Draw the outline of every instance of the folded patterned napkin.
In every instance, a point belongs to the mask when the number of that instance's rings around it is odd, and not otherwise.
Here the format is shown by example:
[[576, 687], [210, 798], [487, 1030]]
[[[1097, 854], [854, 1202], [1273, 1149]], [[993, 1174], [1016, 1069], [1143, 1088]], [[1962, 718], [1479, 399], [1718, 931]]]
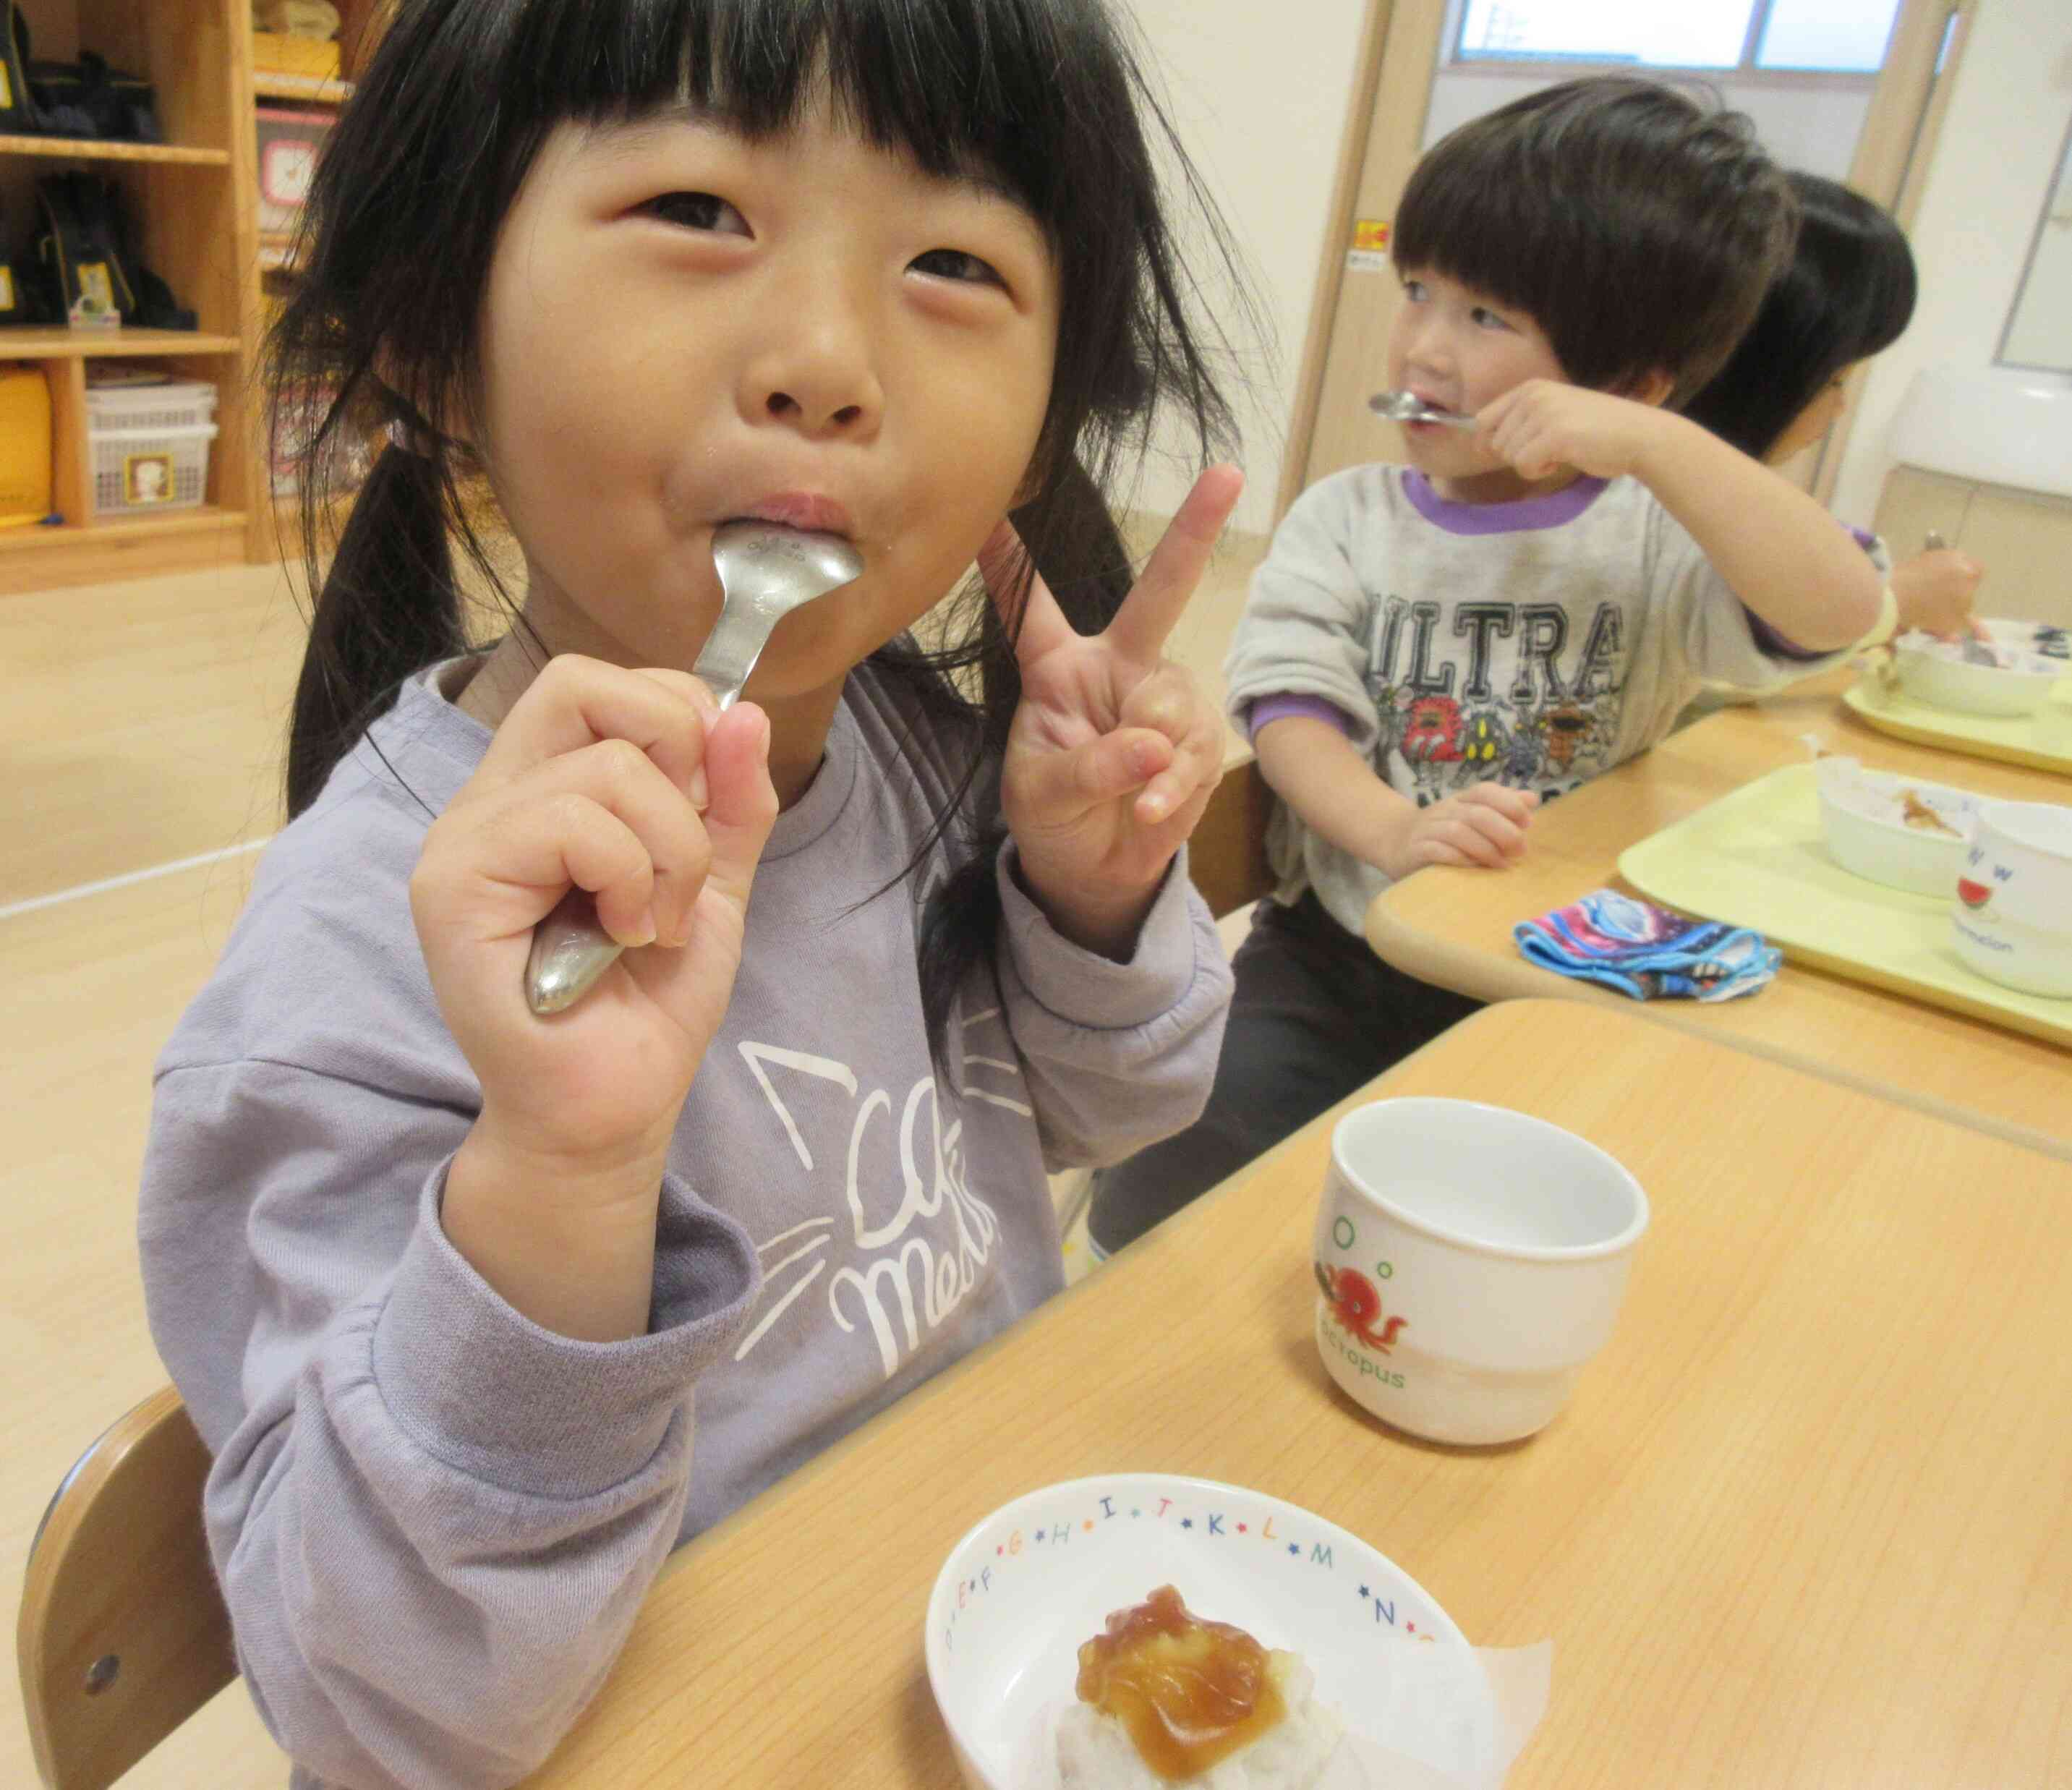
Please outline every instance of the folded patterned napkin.
[[1513, 936], [1527, 960], [1560, 973], [1603, 984], [1638, 999], [1678, 997], [1720, 1002], [1754, 994], [1774, 979], [1782, 956], [1754, 931], [1684, 916], [1610, 889], [1602, 889], [1540, 917], [1517, 924]]

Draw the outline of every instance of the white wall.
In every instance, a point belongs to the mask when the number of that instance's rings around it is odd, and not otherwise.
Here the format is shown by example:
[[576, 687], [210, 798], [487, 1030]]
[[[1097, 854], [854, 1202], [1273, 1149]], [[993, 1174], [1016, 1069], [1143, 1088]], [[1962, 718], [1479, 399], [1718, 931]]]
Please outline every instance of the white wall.
[[[1248, 259], [1266, 320], [1266, 338], [1241, 340], [1239, 377], [1253, 386], [1243, 416], [1248, 489], [1234, 525], [1251, 533], [1268, 533], [1286, 442], [1286, 430], [1323, 241], [1363, 10], [1354, 0], [1300, 0], [1293, 6], [1260, 5], [1258, 0], [1121, 0], [1145, 39], [1153, 77], [1163, 88], [1176, 129]], [[1153, 465], [1139, 499], [1145, 510], [1170, 512], [1184, 496], [1189, 479], [1171, 466]]]
[[1978, 0], [1976, 15], [1911, 235], [1922, 286], [1915, 317], [1906, 335], [1875, 362], [1867, 378], [1850, 446], [1843, 463], [1833, 506], [1837, 515], [1864, 524], [1874, 515], [1891, 458], [1887, 445], [1893, 415], [1915, 371], [1935, 364], [1982, 367], [1992, 364], [2017, 290], [2037, 218], [2049, 193], [2072, 106], [2072, 8], [2063, 0]]
[[2021, 289], [2020, 302], [2004, 344], [2004, 360], [2012, 365], [2059, 369], [2072, 368], [2072, 219], [2054, 222], [2042, 230], [2035, 245], [2032, 263]]

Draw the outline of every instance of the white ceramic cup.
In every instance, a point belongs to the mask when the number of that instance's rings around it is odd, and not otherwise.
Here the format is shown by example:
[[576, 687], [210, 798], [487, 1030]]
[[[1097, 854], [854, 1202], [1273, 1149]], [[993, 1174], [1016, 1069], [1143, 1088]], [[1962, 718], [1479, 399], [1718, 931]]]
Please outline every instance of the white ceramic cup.
[[1465, 1101], [1415, 1097], [1361, 1106], [1338, 1122], [1314, 1236], [1317, 1344], [1330, 1375], [1356, 1402], [1394, 1427], [1441, 1442], [1483, 1444], [1519, 1439], [1544, 1428], [1565, 1403], [1584, 1365], [1608, 1340], [1620, 1308], [1634, 1249], [1649, 1221], [1649, 1204], [1635, 1179], [1610, 1155], [1560, 1128], [1508, 1109]]
[[2004, 986], [2048, 997], [2072, 997], [2072, 807], [2045, 803], [1992, 802], [1980, 809], [1957, 882], [1952, 924], [1958, 955], [1977, 973]]

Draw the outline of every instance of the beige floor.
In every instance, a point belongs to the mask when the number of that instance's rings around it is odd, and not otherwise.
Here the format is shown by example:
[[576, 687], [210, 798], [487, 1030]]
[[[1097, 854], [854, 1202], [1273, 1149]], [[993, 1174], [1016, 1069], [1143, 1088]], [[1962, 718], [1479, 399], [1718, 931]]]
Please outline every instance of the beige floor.
[[[0, 1593], [14, 1607], [27, 1549], [46, 1500], [73, 1457], [105, 1424], [165, 1380], [146, 1331], [134, 1248], [134, 1190], [150, 1096], [150, 1065], [175, 1017], [205, 977], [242, 895], [251, 857], [234, 849], [273, 828], [280, 727], [295, 675], [298, 621], [279, 573], [262, 568], [0, 599], [0, 965], [7, 1019], [0, 1043], [0, 1339], [10, 1368], [0, 1389], [0, 1424], [10, 1443], [0, 1459]], [[281, 1790], [286, 1767], [235, 1685], [124, 1781], [152, 1790]], [[35, 1782], [12, 1689], [0, 1702], [0, 1785]], [[233, 854], [174, 874], [96, 890], [92, 885], [226, 848]]]
[[[149, 1105], [150, 1064], [179, 1013], [204, 981], [245, 891], [256, 843], [277, 824], [279, 740], [299, 656], [300, 619], [280, 573], [261, 567], [0, 599], [0, 986], [6, 990], [0, 1038], [0, 1342], [9, 1363], [0, 1401], [0, 1595], [18, 1604], [22, 1566], [45, 1500], [81, 1446], [164, 1378], [145, 1323], [134, 1247], [134, 1191]], [[235, 1685], [124, 1781], [142, 1790], [280, 1790], [286, 1767]], [[1173, 651], [1219, 689], [1219, 660], [1258, 545], [1240, 542], [1225, 551], [1173, 641]], [[35, 1782], [18, 1704], [0, 1694], [0, 1787]]]

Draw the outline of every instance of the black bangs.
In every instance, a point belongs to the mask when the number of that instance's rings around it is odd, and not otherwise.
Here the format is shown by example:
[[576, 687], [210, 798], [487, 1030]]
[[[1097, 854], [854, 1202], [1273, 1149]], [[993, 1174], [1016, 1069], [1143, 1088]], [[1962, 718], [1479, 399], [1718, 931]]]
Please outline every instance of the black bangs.
[[498, 90], [520, 115], [541, 121], [627, 122], [681, 103], [721, 117], [751, 137], [779, 134], [794, 124], [824, 80], [836, 109], [871, 142], [906, 153], [931, 175], [982, 178], [1001, 184], [1055, 236], [1068, 217], [1071, 157], [1061, 153], [1075, 113], [1104, 113], [1128, 93], [1074, 91], [1099, 87], [1109, 58], [1082, 39], [1103, 32], [1097, 13], [1040, 2], [972, 7], [967, 0], [539, 0], [489, 10], [509, 21]]

